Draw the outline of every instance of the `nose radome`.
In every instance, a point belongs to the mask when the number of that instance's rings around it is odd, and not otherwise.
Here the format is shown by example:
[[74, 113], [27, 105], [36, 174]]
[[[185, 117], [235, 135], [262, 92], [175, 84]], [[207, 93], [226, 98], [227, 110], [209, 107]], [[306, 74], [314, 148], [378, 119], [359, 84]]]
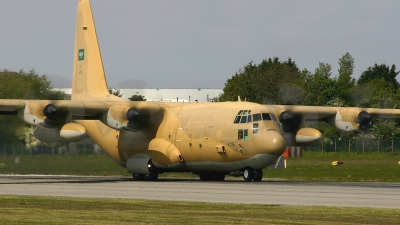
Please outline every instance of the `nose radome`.
[[254, 151], [258, 154], [267, 154], [278, 155], [276, 156], [283, 154], [283, 153], [285, 149], [285, 143], [284, 139], [281, 134], [275, 131], [267, 131], [267, 132], [259, 134], [254, 140]]

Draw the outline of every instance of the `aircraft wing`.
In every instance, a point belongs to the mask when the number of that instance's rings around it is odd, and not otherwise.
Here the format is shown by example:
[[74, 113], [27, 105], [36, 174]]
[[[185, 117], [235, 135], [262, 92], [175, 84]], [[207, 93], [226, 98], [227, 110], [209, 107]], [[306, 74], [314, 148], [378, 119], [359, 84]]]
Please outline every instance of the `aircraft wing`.
[[366, 109], [362, 109], [375, 117], [380, 118], [400, 118], [400, 109], [388, 109], [370, 108], [364, 108]]
[[11, 114], [16, 111], [22, 109], [25, 105], [24, 100], [17, 99], [13, 100], [15, 99], [10, 100], [12, 99], [8, 100], [0, 100], [0, 114], [2, 115], [6, 115]]
[[333, 116], [337, 113], [337, 108], [331, 107], [311, 106], [290, 105], [274, 105], [273, 107], [275, 110], [275, 114], [279, 114], [278, 115], [282, 112], [287, 111], [295, 115], [299, 116], [303, 116], [304, 119], [309, 120], [318, 120]]
[[315, 120], [321, 120], [340, 130], [347, 131], [351, 131], [364, 130], [368, 129], [368, 125], [372, 118], [385, 118], [389, 119], [400, 118], [400, 109], [388, 109], [368, 108], [346, 107], [334, 107], [312, 106], [281, 105], [274, 105], [273, 107], [275, 115], [279, 118], [280, 122], [288, 124], [299, 118], [310, 121]]
[[349, 113], [365, 111], [373, 117], [380, 118], [400, 118], [400, 109], [391, 109], [369, 108], [345, 107], [335, 107], [313, 106], [287, 105], [274, 105], [273, 107], [278, 111], [288, 111], [295, 115], [302, 115], [306, 119], [321, 119], [329, 117], [334, 116], [339, 112], [344, 112]]
[[[81, 101], [59, 100], [0, 100], [0, 115], [17, 115], [26, 122], [32, 125], [44, 124], [45, 125], [51, 126], [53, 121], [58, 121], [58, 123], [66, 123], [67, 115], [72, 117], [70, 118], [81, 119], [116, 120], [119, 124], [128, 123], [127, 114], [129, 110], [136, 120], [139, 116], [150, 116], [160, 111], [160, 106], [157, 102], [134, 101]], [[46, 118], [51, 120], [47, 120], [47, 125], [46, 122]]]

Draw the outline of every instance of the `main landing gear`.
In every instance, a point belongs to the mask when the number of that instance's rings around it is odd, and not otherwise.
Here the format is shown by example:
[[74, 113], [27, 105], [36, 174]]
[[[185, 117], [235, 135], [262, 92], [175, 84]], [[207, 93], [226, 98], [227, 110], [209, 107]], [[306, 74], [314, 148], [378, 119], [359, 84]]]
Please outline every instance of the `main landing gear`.
[[208, 173], [199, 173], [200, 180], [205, 181], [223, 181], [225, 178], [225, 173], [210, 172]]
[[132, 174], [133, 176], [133, 181], [155, 181], [157, 180], [159, 175], [159, 172], [150, 162], [147, 166], [150, 173], [148, 174]]
[[245, 182], [256, 181], [254, 182], [259, 182], [261, 181], [263, 176], [263, 172], [262, 169], [255, 169], [248, 167], [250, 168], [245, 168], [243, 171], [243, 178]]
[[158, 178], [159, 173], [155, 172], [145, 175], [143, 174], [133, 174], [133, 181], [156, 181]]

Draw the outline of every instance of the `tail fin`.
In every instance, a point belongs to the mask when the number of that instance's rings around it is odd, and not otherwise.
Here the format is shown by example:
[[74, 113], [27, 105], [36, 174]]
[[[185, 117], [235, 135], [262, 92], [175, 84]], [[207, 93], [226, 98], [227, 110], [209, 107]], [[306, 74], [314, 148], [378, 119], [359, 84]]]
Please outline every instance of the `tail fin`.
[[113, 95], [110, 95], [108, 90], [107, 83], [103, 67], [100, 50], [98, 43], [95, 27], [89, 0], [79, 0], [78, 3], [76, 30], [75, 37], [74, 60], [72, 91], [71, 100], [86, 101], [101, 100], [110, 101], [123, 100]]

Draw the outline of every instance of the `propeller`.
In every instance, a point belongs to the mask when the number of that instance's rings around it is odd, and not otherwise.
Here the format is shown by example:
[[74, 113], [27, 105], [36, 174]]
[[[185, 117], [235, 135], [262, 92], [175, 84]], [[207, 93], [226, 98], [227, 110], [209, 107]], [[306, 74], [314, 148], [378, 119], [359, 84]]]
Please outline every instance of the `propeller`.
[[282, 127], [285, 132], [289, 132], [291, 130], [293, 122], [294, 122], [294, 116], [291, 112], [287, 111], [283, 111], [279, 116], [279, 120], [282, 124]]
[[135, 108], [130, 108], [127, 112], [126, 117], [129, 122], [128, 123], [128, 127], [132, 129], [136, 129], [140, 127], [139, 126], [138, 121], [141, 115], [139, 111]]
[[48, 125], [53, 125], [55, 120], [55, 116], [58, 114], [58, 110], [56, 106], [52, 104], [49, 104], [45, 106], [43, 112], [46, 117], [44, 121], [45, 124]]
[[370, 120], [371, 122], [372, 116], [370, 114], [365, 111], [361, 111], [358, 115], [358, 123], [360, 124], [359, 127], [362, 130], [367, 130], [369, 125]]

